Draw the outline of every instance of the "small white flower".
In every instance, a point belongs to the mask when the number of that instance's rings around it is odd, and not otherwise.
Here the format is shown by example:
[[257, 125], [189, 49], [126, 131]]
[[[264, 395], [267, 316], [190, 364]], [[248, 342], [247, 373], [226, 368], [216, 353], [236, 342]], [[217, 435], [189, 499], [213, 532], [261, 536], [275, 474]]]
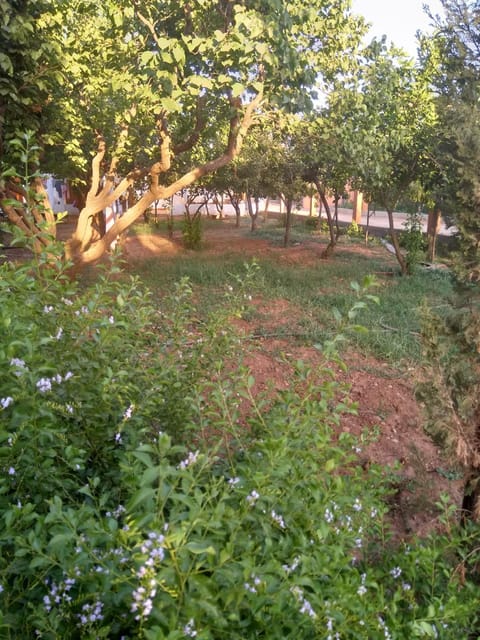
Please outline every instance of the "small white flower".
[[193, 618], [189, 620], [189, 622], [184, 626], [183, 631], [184, 635], [188, 637], [195, 638], [197, 635], [197, 631], [195, 630], [195, 626]]
[[291, 565], [286, 564], [282, 565], [283, 570], [288, 574], [294, 571], [298, 567], [300, 563], [300, 559], [299, 557], [295, 557]]
[[25, 361], [19, 358], [12, 358], [10, 362], [10, 365], [13, 367], [26, 368], [26, 364]]
[[114, 324], [115, 322], [114, 318], [111, 314], [108, 319], [108, 320], [110, 324]]
[[390, 572], [391, 576], [395, 579], [396, 579], [401, 576], [402, 571], [400, 567], [394, 567]]
[[10, 467], [8, 470], [8, 474], [11, 476], [15, 475], [16, 473], [16, 471], [14, 467]]
[[232, 486], [236, 486], [240, 481], [240, 478], [238, 477], [233, 477], [228, 480], [228, 485], [234, 487]]
[[41, 378], [36, 384], [37, 389], [42, 393], [47, 393], [45, 392], [51, 391], [52, 387], [51, 380], [47, 378]]
[[367, 591], [367, 587], [366, 589], [365, 585], [362, 585], [358, 588], [357, 593], [358, 595], [363, 596]]
[[362, 510], [362, 506], [361, 503], [357, 497], [354, 503], [353, 508], [353, 509], [358, 512]]
[[123, 415], [124, 419], [127, 420], [131, 418], [134, 407], [133, 403], [132, 405], [131, 403], [128, 408], [125, 411]]
[[63, 329], [64, 328], [60, 327], [59, 328], [56, 335], [56, 340], [60, 340], [63, 334]]
[[4, 409], [5, 409], [13, 403], [13, 398], [9, 396], [0, 399], [0, 404], [3, 410]]
[[53, 306], [49, 305], [45, 305], [43, 309], [44, 314], [45, 313], [49, 313], [53, 311]]
[[332, 512], [327, 508], [325, 511], [325, 512], [324, 516], [327, 523], [332, 523], [334, 519], [334, 516]]
[[246, 498], [246, 499], [250, 506], [253, 506], [256, 502], [260, 496], [256, 490], [253, 490]]
[[271, 516], [272, 518], [277, 524], [280, 528], [285, 529], [286, 527], [283, 517], [275, 512], [273, 509], [271, 512]]
[[[301, 588], [297, 586], [290, 588], [290, 590], [300, 604], [301, 605], [300, 609], [300, 613], [304, 613], [314, 619], [318, 617], [310, 603], [304, 596], [303, 592]], [[330, 630], [329, 627], [329, 622], [327, 622], [327, 629]]]
[[122, 438], [121, 433], [117, 432], [115, 435], [115, 441], [117, 444], [121, 444], [122, 442]]
[[25, 371], [29, 369], [26, 365], [25, 361], [19, 358], [12, 358], [10, 362], [11, 366], [17, 368], [14, 372], [14, 374], [18, 377], [22, 376]]
[[73, 377], [73, 373], [70, 371], [68, 371], [65, 375], [64, 377], [64, 381], [66, 381]]
[[178, 468], [183, 470], [195, 463], [197, 460], [200, 452], [198, 450], [194, 453], [190, 452], [187, 457], [187, 458], [180, 462], [178, 466]]

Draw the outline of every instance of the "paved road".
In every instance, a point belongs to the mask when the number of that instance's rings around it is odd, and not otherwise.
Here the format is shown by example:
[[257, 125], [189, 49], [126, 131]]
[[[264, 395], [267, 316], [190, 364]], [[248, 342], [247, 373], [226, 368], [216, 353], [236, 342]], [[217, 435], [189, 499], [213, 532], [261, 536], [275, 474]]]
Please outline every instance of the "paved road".
[[[373, 235], [383, 235], [382, 232], [389, 228], [388, 215], [386, 211], [378, 211], [370, 214], [369, 229]], [[351, 223], [353, 214], [352, 209], [345, 209], [339, 208], [338, 213], [339, 222], [343, 225]], [[405, 229], [404, 224], [407, 219], [407, 213], [394, 213], [395, 230], [402, 231]], [[184, 208], [184, 201], [180, 198], [176, 197], [174, 200], [174, 215], [179, 215], [183, 214]], [[446, 236], [452, 236], [456, 231], [455, 227], [447, 227], [442, 223], [440, 228], [439, 235]], [[279, 213], [280, 207], [279, 202], [269, 202], [268, 211], [272, 213]], [[232, 206], [228, 204], [224, 206], [224, 215], [229, 216], [234, 216], [235, 212]], [[427, 216], [422, 214], [422, 229], [426, 234], [427, 230]], [[297, 215], [308, 216], [309, 213], [306, 209], [293, 211]], [[362, 214], [362, 226], [366, 227], [367, 223], [367, 213]], [[213, 205], [209, 205], [209, 212], [213, 214], [217, 213]], [[244, 206], [241, 206], [242, 217], [248, 217]], [[262, 206], [265, 202], [261, 202], [259, 211], [263, 211]], [[326, 217], [324, 212], [322, 217]]]
[[[369, 228], [389, 229], [388, 213], [384, 211], [377, 211], [370, 215]], [[404, 225], [408, 217], [406, 213], [394, 213], [394, 221], [395, 229], [401, 231], [405, 229]], [[339, 209], [339, 221], [350, 223], [352, 220], [352, 210], [348, 209]], [[444, 223], [442, 223], [439, 231], [439, 235], [443, 235], [450, 236], [455, 234], [457, 228], [453, 227], [447, 228]], [[427, 228], [427, 216], [422, 214], [422, 229], [426, 234]], [[367, 225], [367, 213], [362, 214], [362, 227]]]

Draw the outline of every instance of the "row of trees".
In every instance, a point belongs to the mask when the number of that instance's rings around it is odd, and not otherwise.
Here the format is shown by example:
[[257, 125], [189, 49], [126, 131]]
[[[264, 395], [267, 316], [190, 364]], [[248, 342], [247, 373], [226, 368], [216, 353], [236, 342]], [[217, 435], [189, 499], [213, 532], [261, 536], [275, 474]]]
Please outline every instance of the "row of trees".
[[[0, 63], [7, 81], [3, 90], [2, 124], [3, 160], [9, 163], [18, 161], [14, 150], [20, 123], [9, 115], [21, 101], [24, 126], [35, 129], [41, 147], [40, 168], [74, 180], [83, 191], [84, 206], [80, 214], [78, 228], [66, 246], [66, 255], [80, 266], [99, 258], [115, 237], [133, 223], [154, 200], [167, 197], [221, 168], [239, 155], [246, 134], [267, 107], [304, 113], [311, 107], [319, 81], [327, 86], [356, 52], [363, 22], [349, 14], [349, 1], [316, 0], [305, 7], [296, 1], [280, 2], [269, 0], [235, 3], [228, 0], [211, 0], [196, 4], [168, 1], [135, 3], [111, 0], [101, 5], [91, 0], [66, 0], [62, 2], [26, 0], [22, 2], [2, 2], [4, 33]], [[106, 234], [99, 237], [95, 230], [95, 217], [134, 184], [143, 186], [144, 194]], [[3, 209], [12, 222], [23, 225], [25, 231], [35, 234], [41, 217], [38, 207], [30, 206], [28, 212], [10, 198], [19, 190], [9, 181], [4, 186]], [[44, 79], [36, 71], [40, 65], [46, 69]], [[26, 97], [29, 91], [36, 99]]]
[[[417, 66], [401, 52], [375, 41], [367, 48], [360, 46], [365, 27], [362, 19], [352, 15], [349, 0], [317, 0], [306, 7], [300, 2], [210, 0], [194, 6], [169, 1], [134, 3], [110, 0], [100, 7], [91, 0], [59, 1], [2, 2], [3, 24], [0, 64], [3, 78], [0, 88], [0, 150], [4, 166], [19, 165], [18, 131], [34, 130], [39, 146], [38, 167], [76, 183], [83, 205], [77, 230], [67, 244], [65, 254], [79, 266], [98, 259], [117, 235], [130, 226], [156, 198], [165, 198], [222, 170], [226, 190], [249, 192], [253, 201], [261, 195], [282, 192], [286, 198], [287, 226], [292, 204], [308, 183], [314, 184], [324, 205], [328, 194], [340, 194], [348, 180], [391, 213], [399, 197], [416, 182], [434, 199], [441, 175], [434, 147], [438, 142], [439, 115], [431, 85], [444, 58], [440, 48], [425, 43], [423, 65]], [[3, 181], [3, 209], [11, 221], [37, 237], [43, 217], [37, 198], [26, 209], [10, 198], [23, 189], [11, 181]], [[96, 216], [133, 185], [142, 187], [143, 195], [104, 235], [97, 233]], [[407, 269], [393, 232], [394, 243], [402, 272]], [[44, 202], [50, 233], [54, 231], [48, 203]], [[336, 238], [332, 227], [328, 253], [333, 249]], [[31, 165], [22, 174], [33, 174]]]

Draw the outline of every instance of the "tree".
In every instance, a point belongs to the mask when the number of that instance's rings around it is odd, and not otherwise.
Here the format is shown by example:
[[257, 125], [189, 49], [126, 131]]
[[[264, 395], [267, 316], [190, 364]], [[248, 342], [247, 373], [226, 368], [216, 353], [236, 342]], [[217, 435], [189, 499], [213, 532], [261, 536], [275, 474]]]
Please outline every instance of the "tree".
[[9, 154], [9, 142], [17, 136], [18, 131], [32, 130], [39, 133], [44, 125], [46, 109], [51, 98], [51, 90], [60, 79], [60, 49], [57, 42], [48, 38], [48, 21], [43, 17], [55, 15], [54, 4], [49, 0], [3, 0], [0, 4], [0, 161], [10, 161], [14, 159]]
[[406, 274], [408, 270], [406, 259], [402, 254], [394, 224], [393, 212], [399, 199], [415, 181], [422, 182], [432, 173], [431, 141], [435, 136], [437, 117], [428, 75], [394, 47], [387, 51], [382, 43], [374, 42], [367, 53], [368, 58], [363, 70], [355, 118], [356, 134], [352, 139], [353, 156], [357, 159], [359, 185], [370, 200], [385, 208], [388, 214], [390, 235], [402, 274]]
[[276, 112], [272, 114], [273, 125], [269, 130], [264, 142], [265, 151], [264, 188], [267, 195], [271, 197], [280, 196], [285, 206], [285, 231], [283, 244], [286, 248], [289, 244], [292, 222], [292, 216], [294, 205], [300, 201], [308, 190], [308, 185], [305, 179], [305, 167], [303, 151], [304, 131], [301, 119], [295, 116]]
[[435, 84], [437, 95], [437, 107], [441, 124], [436, 151], [436, 160], [442, 180], [439, 184], [439, 192], [447, 205], [452, 219], [459, 231], [460, 250], [454, 262], [456, 298], [446, 318], [432, 318], [426, 326], [434, 392], [428, 404], [431, 415], [430, 428], [451, 446], [465, 472], [464, 508], [467, 514], [480, 520], [480, 450], [479, 446], [480, 384], [480, 179], [480, 110], [478, 99], [480, 88], [480, 9], [477, 2], [469, 0], [442, 0], [444, 17], [432, 17], [436, 26], [436, 38], [425, 51], [426, 63], [436, 67]]
[[[72, 0], [60, 4], [64, 12], [62, 21], [50, 35], [53, 42], [59, 43], [64, 53], [64, 82], [50, 109], [50, 131], [45, 133], [45, 167], [58, 172], [62, 165], [79, 180], [87, 181], [89, 150], [96, 146], [88, 180], [89, 186], [76, 230], [66, 246], [66, 254], [78, 267], [98, 259], [117, 236], [135, 221], [152, 202], [159, 198], [166, 198], [236, 158], [261, 102], [268, 101], [286, 108], [306, 110], [311, 103], [312, 91], [322, 74], [327, 77], [340, 68], [349, 46], [348, 37], [360, 23], [349, 14], [349, 0], [317, 0], [307, 5], [294, 0], [279, 3], [275, 0], [253, 0], [243, 3], [234, 3], [228, 0], [208, 0], [194, 5], [171, 0], [139, 2], [107, 0], [100, 5], [94, 0]], [[95, 233], [95, 218], [123, 193], [141, 180], [147, 180], [147, 187], [138, 201], [103, 235]], [[222, 152], [176, 176], [175, 165], [181, 154], [203, 140], [210, 140], [226, 130]]]
[[244, 198], [246, 187], [245, 182], [239, 174], [239, 167], [241, 163], [241, 156], [222, 168], [214, 174], [212, 174], [212, 183], [218, 193], [226, 194], [228, 196], [230, 203], [233, 207], [235, 212], [235, 223], [237, 228], [240, 228], [241, 204]]
[[[352, 132], [355, 122], [350, 111], [346, 107], [352, 95], [342, 95], [342, 92], [336, 91], [330, 94], [328, 106], [319, 111], [308, 124], [304, 139], [304, 146], [305, 178], [314, 184], [327, 217], [329, 232], [329, 242], [321, 256], [327, 259], [333, 252], [338, 240], [338, 200], [355, 173], [351, 151]], [[332, 213], [328, 200], [328, 195], [333, 195], [336, 210]]]

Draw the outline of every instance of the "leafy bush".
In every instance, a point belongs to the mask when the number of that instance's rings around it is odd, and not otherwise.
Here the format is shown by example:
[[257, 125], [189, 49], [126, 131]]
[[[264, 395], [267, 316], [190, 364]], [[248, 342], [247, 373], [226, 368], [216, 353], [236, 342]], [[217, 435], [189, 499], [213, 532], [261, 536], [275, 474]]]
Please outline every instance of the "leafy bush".
[[346, 229], [346, 235], [351, 238], [363, 238], [364, 236], [364, 232], [362, 228], [357, 222], [353, 220], [348, 226]]
[[407, 250], [406, 258], [408, 273], [413, 273], [421, 260], [424, 256], [427, 246], [426, 240], [422, 231], [421, 213], [415, 212], [408, 214], [404, 227], [404, 231], [399, 234], [399, 244]]
[[197, 250], [201, 248], [202, 240], [202, 229], [201, 216], [199, 213], [192, 215], [185, 213], [182, 223], [182, 236], [184, 244], [187, 249]]
[[396, 548], [389, 539], [384, 520], [389, 475], [372, 465], [367, 471], [356, 463], [357, 442], [337, 428], [342, 414], [356, 410], [329, 367], [312, 370], [297, 362], [289, 390], [272, 397], [255, 398], [252, 377], [238, 365], [239, 344], [230, 321], [243, 310], [255, 269], [250, 268], [225, 291], [224, 305], [200, 323], [189, 283], [182, 280], [168, 299], [154, 302], [136, 279], [126, 280], [113, 268], [89, 287], [80, 287], [52, 269], [4, 264], [0, 269], [0, 460], [0, 629], [3, 638], [145, 638], [150, 639], [341, 638], [459, 638], [473, 629], [477, 619], [478, 590], [465, 574], [468, 557], [459, 556], [460, 534], [454, 531], [408, 547]]
[[329, 229], [327, 220], [321, 218], [317, 216], [313, 217], [309, 217], [305, 219], [305, 227], [309, 230], [317, 230], [322, 233], [328, 233]]

